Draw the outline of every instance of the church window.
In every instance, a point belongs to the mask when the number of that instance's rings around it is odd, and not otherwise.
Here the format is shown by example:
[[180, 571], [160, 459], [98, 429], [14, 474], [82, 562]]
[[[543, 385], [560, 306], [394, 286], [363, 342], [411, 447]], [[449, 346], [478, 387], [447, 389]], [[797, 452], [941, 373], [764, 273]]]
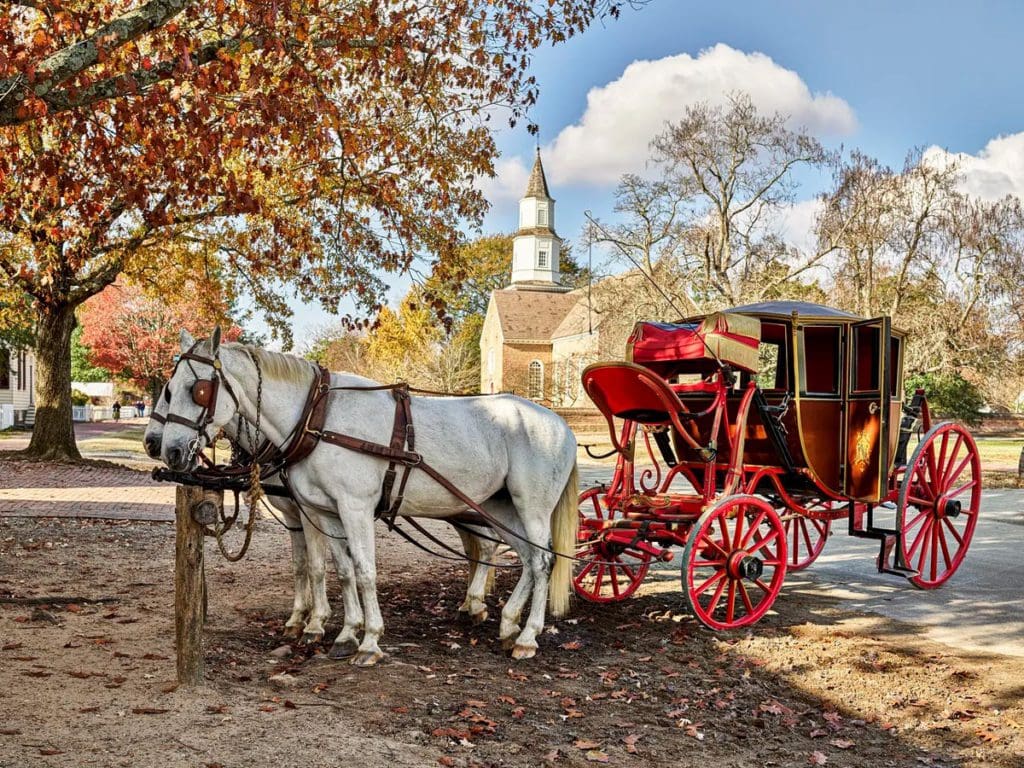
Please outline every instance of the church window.
[[538, 268], [543, 269], [549, 269], [549, 253], [547, 249], [540, 249], [538, 252]]
[[544, 205], [539, 205], [537, 211], [537, 226], [547, 226], [548, 222], [547, 217], [547, 207]]
[[540, 400], [543, 396], [543, 364], [538, 360], [534, 360], [529, 364], [528, 383], [528, 398], [535, 400]]
[[0, 389], [5, 389], [10, 388], [11, 358], [9, 349], [0, 348]]

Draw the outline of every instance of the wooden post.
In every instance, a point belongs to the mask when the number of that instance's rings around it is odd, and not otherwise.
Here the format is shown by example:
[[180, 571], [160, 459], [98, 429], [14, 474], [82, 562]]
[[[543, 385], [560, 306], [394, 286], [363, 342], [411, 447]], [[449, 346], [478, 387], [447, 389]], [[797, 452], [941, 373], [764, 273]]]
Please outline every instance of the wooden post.
[[204, 680], [203, 636], [205, 589], [203, 527], [194, 519], [193, 511], [197, 504], [203, 500], [202, 488], [178, 485], [176, 492], [176, 538], [175, 605], [177, 668], [178, 683], [187, 686], [201, 685]]

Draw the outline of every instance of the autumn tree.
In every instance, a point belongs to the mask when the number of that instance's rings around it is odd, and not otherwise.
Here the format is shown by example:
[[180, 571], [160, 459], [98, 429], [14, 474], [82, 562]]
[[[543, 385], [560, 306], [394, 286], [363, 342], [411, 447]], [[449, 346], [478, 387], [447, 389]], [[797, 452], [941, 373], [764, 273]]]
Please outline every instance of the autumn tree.
[[236, 340], [242, 331], [226, 317], [227, 305], [223, 300], [199, 299], [195, 290], [185, 292], [172, 299], [148, 295], [138, 286], [122, 281], [109, 286], [83, 304], [79, 313], [82, 329], [82, 344], [89, 350], [89, 363], [104, 368], [116, 377], [128, 380], [148, 392], [154, 400], [172, 372], [174, 355], [178, 354], [180, 329], [186, 329], [196, 336], [205, 333], [216, 324], [224, 323], [225, 339]]
[[174, 0], [8, 2], [0, 19], [0, 274], [33, 302], [37, 367], [37, 416], [29, 454], [57, 458], [77, 457], [70, 410], [70, 342], [77, 307], [126, 273], [161, 265], [162, 248], [183, 243], [216, 243], [198, 254], [219, 264], [271, 313], [284, 309], [280, 283], [335, 310], [342, 295], [352, 294], [365, 312], [379, 308], [385, 286], [379, 271], [406, 271], [418, 255], [444, 260], [460, 239], [454, 224], [481, 217], [485, 204], [471, 179], [493, 172], [494, 143], [489, 119], [503, 110], [513, 124], [536, 99], [537, 88], [527, 69], [530, 51], [544, 41], [560, 42], [604, 15], [618, 15], [617, 0], [463, 0], [439, 3], [316, 1], [299, 3]]

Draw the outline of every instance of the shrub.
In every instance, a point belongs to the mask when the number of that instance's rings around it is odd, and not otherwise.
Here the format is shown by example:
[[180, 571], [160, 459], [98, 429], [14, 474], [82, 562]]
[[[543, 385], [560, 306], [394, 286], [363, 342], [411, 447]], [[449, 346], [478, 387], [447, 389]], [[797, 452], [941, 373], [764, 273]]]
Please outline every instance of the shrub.
[[957, 373], [918, 373], [908, 376], [905, 386], [908, 397], [918, 388], [923, 388], [926, 394], [930, 410], [938, 415], [959, 420], [969, 425], [977, 425], [980, 420], [979, 411], [986, 404], [978, 387]]
[[73, 389], [71, 395], [72, 404], [75, 406], [82, 406], [87, 405], [90, 401], [89, 396], [77, 389]]

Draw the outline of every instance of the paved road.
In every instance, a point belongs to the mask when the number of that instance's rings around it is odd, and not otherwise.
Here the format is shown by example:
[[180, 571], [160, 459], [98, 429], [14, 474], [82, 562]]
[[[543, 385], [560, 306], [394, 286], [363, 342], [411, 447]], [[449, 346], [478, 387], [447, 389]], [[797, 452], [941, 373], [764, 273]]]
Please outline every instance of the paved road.
[[[118, 421], [86, 422], [75, 422], [74, 427], [76, 440], [80, 442], [91, 439], [112, 435], [122, 431], [146, 425], [149, 420], [147, 416], [143, 418], [125, 418]], [[16, 432], [4, 436], [0, 441], [0, 451], [12, 451], [21, 450], [28, 447], [31, 432], [20, 433]]]
[[1024, 547], [1024, 489], [984, 491], [979, 522], [965, 560], [951, 580], [938, 590], [920, 591], [899, 577], [878, 573], [874, 566], [878, 543], [846, 536], [843, 520], [834, 524], [833, 534], [820, 558], [805, 571], [787, 577], [786, 591], [818, 592], [841, 598], [851, 608], [868, 611], [921, 625], [929, 637], [944, 643], [968, 649], [1024, 656], [1024, 603], [1022, 599]]

